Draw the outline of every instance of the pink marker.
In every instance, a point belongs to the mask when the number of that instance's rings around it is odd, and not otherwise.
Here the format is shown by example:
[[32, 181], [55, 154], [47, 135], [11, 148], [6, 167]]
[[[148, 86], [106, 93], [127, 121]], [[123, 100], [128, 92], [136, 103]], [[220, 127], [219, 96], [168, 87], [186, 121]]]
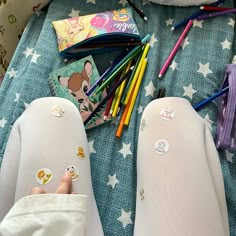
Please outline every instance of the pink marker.
[[189, 20], [189, 21], [186, 27], [180, 37], [176, 44], [171, 53], [167, 59], [165, 63], [160, 72], [158, 77], [160, 78], [162, 77], [169, 66], [179, 47], [184, 39], [186, 35], [190, 29], [193, 23], [193, 20]]

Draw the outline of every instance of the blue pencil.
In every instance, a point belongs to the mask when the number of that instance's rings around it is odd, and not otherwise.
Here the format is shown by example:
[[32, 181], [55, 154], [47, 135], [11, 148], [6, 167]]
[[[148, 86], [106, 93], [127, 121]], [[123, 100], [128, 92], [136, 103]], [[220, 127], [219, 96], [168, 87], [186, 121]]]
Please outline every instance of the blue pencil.
[[[178, 23], [170, 29], [173, 30], [174, 30], [183, 26], [187, 24], [189, 20], [192, 20], [196, 18], [201, 15], [205, 14], [205, 12], [203, 11], [197, 11], [197, 12], [190, 16], [186, 18], [182, 21]], [[218, 0], [218, 1], [211, 4], [209, 4], [209, 6], [213, 6], [218, 5], [224, 2], [226, 0]]]
[[86, 93], [87, 96], [90, 96], [94, 90], [95, 90], [97, 86], [101, 84], [104, 79], [113, 69], [120, 60], [123, 59], [124, 56], [128, 53], [126, 49], [125, 51], [122, 52], [113, 62], [107, 69], [94, 84]]
[[198, 103], [193, 106], [194, 109], [197, 110], [198, 110], [208, 103], [210, 102], [216, 98], [228, 92], [229, 88], [229, 86], [228, 86], [214, 94], [206, 99], [205, 99]]

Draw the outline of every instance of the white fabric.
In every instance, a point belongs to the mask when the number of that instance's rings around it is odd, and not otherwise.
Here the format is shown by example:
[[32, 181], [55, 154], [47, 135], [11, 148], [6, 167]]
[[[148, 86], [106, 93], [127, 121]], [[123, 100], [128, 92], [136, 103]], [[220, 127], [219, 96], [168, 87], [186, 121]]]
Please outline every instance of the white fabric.
[[85, 196], [73, 194], [43, 194], [39, 195], [34, 195], [25, 197], [16, 202], [13, 207], [4, 219], [0, 225], [0, 236], [30, 236], [34, 235], [41, 236], [74, 236], [76, 235], [81, 236], [85, 236], [86, 214], [86, 203], [87, 197]]
[[[222, 173], [218, 155], [209, 128], [205, 122], [194, 110], [187, 100], [179, 98], [163, 98], [151, 102], [144, 110], [141, 122], [139, 137], [137, 159], [137, 188], [136, 213], [134, 235], [139, 236], [147, 235], [152, 236], [229, 236], [229, 232], [228, 219]], [[167, 152], [157, 152], [156, 150], [166, 150], [160, 148], [155, 150], [156, 143], [161, 139], [166, 140], [170, 147]], [[174, 115], [173, 119], [161, 119], [160, 112], [166, 108], [175, 112], [169, 113]]]
[[[38, 186], [42, 187], [49, 193], [54, 193], [59, 185], [61, 179], [67, 167], [73, 165], [79, 172], [79, 179], [72, 182], [72, 191], [84, 195], [88, 196], [87, 203], [88, 201], [86, 232], [85, 236], [93, 236], [95, 231], [97, 236], [103, 236], [103, 232], [95, 200], [92, 187], [90, 168], [90, 153], [84, 126], [78, 109], [70, 101], [60, 98], [53, 97], [49, 98], [43, 98], [33, 101], [27, 109], [15, 123], [12, 129], [7, 145], [2, 164], [0, 175], [0, 187], [1, 191], [0, 198], [0, 222], [17, 200], [28, 195], [32, 187]], [[39, 185], [36, 180], [36, 172], [43, 167], [52, 170], [52, 179], [47, 185]], [[52, 110], [56, 105], [64, 109], [64, 114], [61, 116], [55, 116]], [[77, 146], [82, 147], [84, 154], [84, 158], [80, 158], [77, 154]]]
[[164, 5], [181, 6], [189, 6], [200, 5], [209, 4], [214, 2], [217, 0], [147, 0], [153, 3]]

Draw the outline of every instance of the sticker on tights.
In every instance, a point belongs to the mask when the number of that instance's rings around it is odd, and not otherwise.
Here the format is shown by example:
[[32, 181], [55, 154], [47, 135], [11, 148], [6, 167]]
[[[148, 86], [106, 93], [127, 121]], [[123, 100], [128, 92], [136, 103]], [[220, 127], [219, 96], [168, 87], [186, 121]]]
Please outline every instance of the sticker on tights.
[[60, 117], [64, 116], [64, 114], [65, 112], [63, 107], [58, 105], [54, 106], [51, 108], [51, 111], [52, 115], [57, 116], [55, 117]]
[[72, 181], [76, 181], [79, 177], [79, 172], [75, 166], [71, 165], [72, 166], [68, 166], [65, 170], [65, 174], [66, 172], [70, 177], [71, 175]]
[[35, 177], [38, 184], [44, 185], [48, 184], [51, 181], [52, 177], [52, 171], [50, 169], [46, 168], [42, 168], [38, 170]]
[[163, 155], [161, 154], [166, 154], [168, 152], [169, 148], [169, 144], [166, 140], [162, 139], [161, 139], [157, 141], [155, 145], [155, 150], [157, 153]]
[[77, 156], [82, 159], [86, 158], [85, 157], [84, 148], [80, 146], [77, 146], [76, 148]]
[[170, 108], [163, 108], [160, 113], [160, 117], [165, 120], [172, 120], [174, 118], [175, 114], [174, 110]]
[[141, 188], [140, 193], [140, 197], [143, 202], [144, 199], [144, 190], [145, 189]]

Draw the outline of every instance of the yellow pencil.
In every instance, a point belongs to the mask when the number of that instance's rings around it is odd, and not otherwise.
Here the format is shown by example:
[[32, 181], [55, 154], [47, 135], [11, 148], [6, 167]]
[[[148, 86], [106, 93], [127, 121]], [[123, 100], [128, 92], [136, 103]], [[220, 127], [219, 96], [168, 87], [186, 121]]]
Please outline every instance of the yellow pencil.
[[134, 91], [130, 105], [125, 121], [125, 125], [128, 125], [130, 120], [132, 111], [137, 97], [138, 95], [139, 90], [144, 74], [147, 64], [147, 58], [145, 58], [142, 65], [141, 70], [138, 77], [136, 85]]
[[[117, 114], [119, 106], [123, 91], [124, 91], [125, 86], [127, 79], [123, 81], [119, 89], [116, 101], [113, 112], [112, 113], [112, 117], [115, 117]], [[124, 73], [127, 73], [129, 70], [131, 66], [132, 61], [130, 61]]]
[[139, 74], [141, 70], [141, 68], [145, 58], [146, 58], [148, 52], [150, 47], [150, 45], [151, 44], [147, 43], [144, 48], [143, 51], [139, 64], [136, 70], [133, 78], [128, 91], [124, 101], [125, 106], [127, 104], [131, 93], [133, 89], [137, 79], [138, 79]]

